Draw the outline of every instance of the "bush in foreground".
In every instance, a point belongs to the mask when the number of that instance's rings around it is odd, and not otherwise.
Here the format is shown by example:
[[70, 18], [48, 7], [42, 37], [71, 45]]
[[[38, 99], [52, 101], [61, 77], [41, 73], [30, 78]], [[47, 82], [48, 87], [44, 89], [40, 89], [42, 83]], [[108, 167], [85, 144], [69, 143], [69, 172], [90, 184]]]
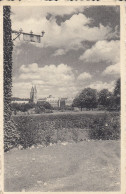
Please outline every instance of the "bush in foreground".
[[19, 144], [20, 133], [19, 132], [16, 128], [16, 126], [13, 120], [9, 120], [6, 124], [5, 122], [4, 128], [7, 130], [4, 130], [4, 150], [7, 151], [15, 147]]
[[93, 123], [90, 123], [89, 131], [89, 135], [90, 139], [107, 140], [112, 139], [110, 140], [115, 140], [120, 138], [120, 118], [119, 116], [115, 116], [114, 114], [105, 115], [107, 114], [103, 115], [103, 117], [99, 117], [95, 118], [94, 119]]
[[48, 115], [43, 115], [21, 116], [15, 116], [14, 118], [17, 128], [20, 133], [20, 138], [18, 142], [18, 144], [20, 144], [25, 148], [29, 147], [33, 145], [39, 145], [37, 144], [47, 145], [51, 143], [56, 143], [59, 141], [63, 142], [64, 141], [68, 141], [66, 142], [72, 141], [77, 142], [89, 139], [115, 140], [120, 138], [120, 120], [119, 113], [101, 113], [99, 114], [62, 114], [56, 115], [52, 114]]

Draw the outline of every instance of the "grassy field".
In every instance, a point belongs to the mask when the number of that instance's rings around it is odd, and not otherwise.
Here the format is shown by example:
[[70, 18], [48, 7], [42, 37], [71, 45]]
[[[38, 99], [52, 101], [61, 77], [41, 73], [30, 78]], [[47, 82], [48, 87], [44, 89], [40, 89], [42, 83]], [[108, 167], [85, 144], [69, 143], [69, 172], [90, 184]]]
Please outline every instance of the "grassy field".
[[119, 113], [114, 113], [89, 111], [87, 112], [75, 112], [59, 113], [35, 115], [23, 116], [14, 116], [13, 119], [17, 130], [20, 134], [17, 144], [22, 146], [22, 150], [15, 148], [6, 153], [5, 154], [5, 191], [15, 192], [26, 191], [26, 192], [39, 191], [43, 192], [46, 191], [119, 191], [120, 189], [120, 117]]
[[120, 140], [92, 140], [90, 141], [86, 141], [75, 143], [60, 143], [52, 145], [45, 147], [41, 147], [29, 148], [21, 150], [13, 149], [5, 154], [4, 161], [5, 159], [5, 192], [14, 192], [27, 191], [25, 192], [40, 191], [42, 192], [47, 191], [97, 191], [120, 191]]

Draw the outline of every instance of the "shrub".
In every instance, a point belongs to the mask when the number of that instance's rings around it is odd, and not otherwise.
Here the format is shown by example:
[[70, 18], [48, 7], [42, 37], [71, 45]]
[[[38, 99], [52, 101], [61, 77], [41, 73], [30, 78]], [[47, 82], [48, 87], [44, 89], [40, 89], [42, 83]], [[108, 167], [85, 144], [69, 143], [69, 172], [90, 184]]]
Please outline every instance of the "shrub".
[[9, 120], [6, 124], [5, 122], [5, 126], [4, 126], [6, 130], [4, 130], [4, 150], [7, 151], [17, 146], [19, 142], [20, 134], [18, 130], [17, 131], [16, 126], [14, 122], [12, 121], [14, 120]]
[[93, 123], [90, 124], [89, 131], [89, 135], [91, 139], [98, 139], [107, 140], [112, 139], [110, 140], [119, 139], [120, 137], [120, 120], [119, 116], [117, 116], [114, 114], [106, 114], [102, 117], [98, 117], [94, 119]]
[[120, 120], [119, 113], [115, 113], [89, 114], [80, 114], [76, 113], [72, 114], [68, 113], [70, 114], [58, 114], [42, 115], [18, 116], [14, 116], [14, 119], [17, 125], [18, 131], [20, 132], [20, 136], [19, 143], [20, 144], [25, 148], [33, 145], [42, 144], [47, 145], [51, 143], [56, 143], [59, 141], [72, 141], [77, 142], [82, 141], [86, 139], [100, 139], [104, 140], [111, 139], [119, 139], [120, 137]]

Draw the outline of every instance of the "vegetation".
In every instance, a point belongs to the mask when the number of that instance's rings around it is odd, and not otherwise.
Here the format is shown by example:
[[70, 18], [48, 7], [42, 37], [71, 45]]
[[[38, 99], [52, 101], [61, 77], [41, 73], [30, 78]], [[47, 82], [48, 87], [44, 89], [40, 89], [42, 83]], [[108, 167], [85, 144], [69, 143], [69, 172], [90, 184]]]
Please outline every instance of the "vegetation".
[[115, 105], [117, 110], [120, 110], [120, 102], [121, 98], [120, 100], [121, 94], [121, 87], [120, 89], [121, 85], [120, 80], [119, 78], [116, 83], [116, 85], [114, 89], [114, 95], [113, 93], [114, 97]]
[[107, 90], [109, 89], [104, 89], [99, 92], [98, 104], [103, 106], [104, 108], [108, 107], [109, 101], [109, 99], [112, 95], [112, 93]]
[[74, 99], [73, 104], [72, 106], [76, 106], [81, 108], [81, 111], [83, 107], [84, 108], [89, 109], [89, 110], [97, 107], [97, 102], [98, 104], [97, 99], [97, 91], [94, 89], [89, 88], [85, 88], [79, 95], [80, 96], [78, 96]]
[[11, 105], [11, 109], [14, 113], [16, 115], [18, 111], [22, 112], [26, 112], [29, 111], [29, 110], [34, 108], [34, 112], [38, 114], [45, 112], [52, 112], [51, 110], [53, 109], [51, 105], [47, 102], [37, 102], [37, 104], [33, 103], [12, 103]]
[[20, 103], [12, 103], [11, 106], [11, 110], [14, 111], [15, 115], [17, 112], [18, 111], [25, 112], [35, 107], [35, 104], [33, 103], [25, 103], [27, 104], [23, 103], [19, 104]]
[[10, 121], [11, 113], [10, 105], [11, 103], [11, 97], [12, 79], [12, 58], [13, 44], [11, 36], [11, 28], [10, 11], [10, 7], [8, 6], [4, 6], [3, 13], [3, 19], [4, 37], [4, 114], [5, 124], [9, 119]]
[[99, 139], [106, 140], [111, 139], [111, 140], [120, 138], [120, 120], [119, 113], [104, 113], [88, 114], [73, 113], [69, 114], [54, 114], [44, 115], [22, 116], [14, 116], [14, 120], [17, 128], [20, 133], [20, 138], [18, 144], [20, 144], [25, 148], [38, 144], [47, 145], [51, 143], [56, 143], [59, 141], [73, 141], [77, 142], [82, 141], [88, 139]]
[[[51, 111], [53, 109], [49, 102], [43, 101], [42, 102], [37, 102], [37, 104], [35, 105], [35, 112], [39, 114], [43, 112], [50, 112], [51, 113], [52, 111]], [[48, 111], [47, 110], [48, 110]], [[50, 111], [49, 110], [50, 110]]]
[[112, 92], [108, 91], [108, 89], [103, 89], [99, 92], [96, 90], [89, 88], [85, 88], [73, 101], [73, 102], [72, 106], [75, 107], [81, 108], [81, 111], [84, 107], [85, 108], [88, 110], [96, 108], [101, 109], [102, 107], [102, 110], [107, 110], [112, 111], [110, 110], [119, 111], [120, 109], [120, 79], [118, 79], [115, 85], [114, 91]]
[[90, 193], [88, 192], [102, 193], [101, 190], [107, 193], [111, 192], [115, 193], [119, 193], [121, 184], [120, 169], [120, 141], [115, 141], [109, 140], [103, 141], [95, 140], [97, 141], [84, 142], [69, 144], [66, 143], [50, 146], [48, 148], [39, 146], [35, 147], [34, 145], [31, 149], [21, 150], [12, 150], [11, 152], [4, 155], [4, 190], [6, 193], [10, 192], [14, 193], [21, 192], [30, 192], [54, 192], [72, 192], [76, 193], [85, 192]]
[[[18, 111], [24, 112], [28, 112], [27, 111], [34, 108], [35, 109], [34, 112], [38, 114], [40, 114], [44, 112], [50, 113], [54, 112], [51, 110], [64, 111], [68, 111], [66, 110], [73, 111], [75, 106], [76, 107], [77, 107], [81, 109], [81, 111], [84, 107], [87, 110], [95, 109], [100, 110], [107, 110], [112, 111], [110, 110], [119, 111], [120, 109], [120, 79], [117, 80], [117, 81], [113, 92], [111, 92], [107, 89], [103, 89], [99, 92], [97, 92], [97, 90], [89, 88], [85, 88], [73, 101], [72, 105], [71, 106], [57, 107], [53, 108], [50, 103], [45, 101], [40, 101], [36, 103], [38, 104], [32, 103], [21, 103], [23, 104], [16, 103], [12, 103], [11, 106], [11, 110], [14, 111], [15, 115]], [[18, 101], [18, 98], [14, 98], [17, 99]]]
[[121, 89], [120, 88], [121, 84], [120, 79], [118, 79], [115, 86], [114, 91], [114, 96], [120, 96]]
[[13, 97], [12, 96], [11, 101], [21, 101], [19, 100], [23, 101], [27, 101], [25, 100], [29, 101], [29, 98], [23, 98]]
[[[14, 117], [14, 122], [10, 113], [18, 111], [25, 112], [29, 110], [34, 108], [36, 113], [47, 112], [52, 112], [52, 106], [47, 102], [43, 102], [35, 104], [31, 103], [23, 104], [11, 103], [12, 97], [11, 98], [12, 80], [12, 59], [13, 43], [12, 39], [11, 34], [10, 6], [4, 6], [3, 15], [4, 41], [4, 141], [5, 151], [6, 151], [22, 143], [23, 147], [28, 147], [34, 144], [43, 143], [46, 145], [52, 142], [71, 140], [76, 141], [80, 141], [85, 139], [82, 134], [88, 134], [88, 138], [95, 139], [116, 139], [120, 138], [120, 121], [119, 114], [114, 114], [88, 115], [77, 114], [57, 115], [59, 116], [53, 115], [47, 116], [46, 118], [40, 115], [36, 117], [32, 116], [18, 117]], [[98, 93], [96, 90], [90, 88], [86, 88], [74, 99], [72, 107], [63, 107], [66, 109], [73, 110], [73, 107], [85, 108], [89, 110], [96, 108], [100, 105], [103, 106], [104, 110], [120, 110], [120, 79], [118, 79], [115, 86], [113, 93], [111, 93], [107, 90], [104, 89]], [[84, 133], [86, 129], [88, 132]]]
[[17, 145], [17, 141], [19, 137], [19, 131], [17, 131], [13, 121], [11, 118], [11, 97], [12, 79], [12, 58], [13, 44], [11, 34], [11, 29], [10, 10], [10, 6], [4, 6], [3, 11], [3, 28], [4, 32], [3, 36], [4, 48], [3, 46], [4, 56], [4, 147], [5, 151], [6, 151], [13, 147]]

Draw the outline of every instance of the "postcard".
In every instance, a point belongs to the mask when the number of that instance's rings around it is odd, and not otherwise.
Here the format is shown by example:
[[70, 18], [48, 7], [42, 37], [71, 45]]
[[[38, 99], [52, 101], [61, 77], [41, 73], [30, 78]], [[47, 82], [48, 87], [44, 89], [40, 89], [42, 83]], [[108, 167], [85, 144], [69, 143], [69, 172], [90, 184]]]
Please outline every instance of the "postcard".
[[0, 1], [0, 14], [1, 18], [0, 29], [1, 34], [0, 39], [1, 44], [0, 51], [1, 65], [0, 69], [1, 75], [1, 97], [0, 105], [1, 115], [0, 119], [1, 125], [1, 153], [0, 157], [1, 165], [1, 193], [38, 192], [74, 192], [121, 193], [125, 193], [125, 114], [125, 78], [126, 74], [125, 61], [125, 22], [125, 2], [121, 1], [65, 1]]

